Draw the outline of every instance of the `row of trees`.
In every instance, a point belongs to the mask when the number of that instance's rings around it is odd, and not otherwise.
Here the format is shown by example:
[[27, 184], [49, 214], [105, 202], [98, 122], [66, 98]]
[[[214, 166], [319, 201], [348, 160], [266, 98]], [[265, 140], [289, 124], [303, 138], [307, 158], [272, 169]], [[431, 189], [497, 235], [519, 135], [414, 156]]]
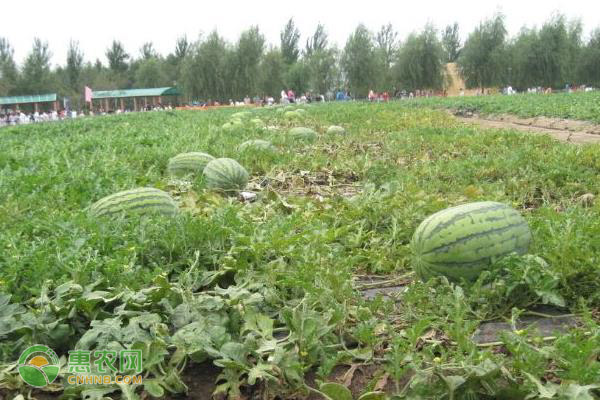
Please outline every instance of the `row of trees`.
[[468, 87], [484, 87], [509, 85], [520, 89], [533, 86], [563, 87], [567, 84], [600, 85], [600, 29], [595, 30], [588, 40], [584, 40], [580, 21], [569, 21], [562, 15], [553, 16], [539, 28], [524, 28], [514, 37], [508, 37], [504, 15], [496, 15], [478, 25], [461, 44], [458, 24], [450, 25], [440, 32], [430, 24], [401, 41], [391, 24], [383, 25], [376, 33], [361, 24], [351, 33], [342, 50], [330, 42], [325, 26], [321, 25], [301, 44], [301, 35], [292, 18], [282, 28], [279, 45], [269, 45], [257, 26], [242, 32], [236, 43], [229, 43], [216, 30], [191, 43], [185, 36], [178, 39], [172, 52], [166, 56], [159, 54], [151, 42], [144, 44], [136, 57], [128, 53], [119, 41], [114, 41], [106, 51], [106, 61], [85, 62], [84, 53], [75, 40], [69, 43], [66, 63], [52, 68], [48, 43], [36, 38], [31, 51], [20, 67], [14, 61], [14, 50], [6, 39], [0, 37], [0, 96], [54, 92], [69, 96], [77, 103], [85, 85], [98, 89], [179, 86], [189, 99], [217, 100], [238, 99], [246, 96], [269, 95], [276, 97], [283, 88], [291, 88], [298, 93], [309, 91], [321, 94], [343, 87], [357, 97], [364, 97], [370, 89], [381, 91], [428, 89], [442, 89], [445, 83], [445, 62], [457, 62]]

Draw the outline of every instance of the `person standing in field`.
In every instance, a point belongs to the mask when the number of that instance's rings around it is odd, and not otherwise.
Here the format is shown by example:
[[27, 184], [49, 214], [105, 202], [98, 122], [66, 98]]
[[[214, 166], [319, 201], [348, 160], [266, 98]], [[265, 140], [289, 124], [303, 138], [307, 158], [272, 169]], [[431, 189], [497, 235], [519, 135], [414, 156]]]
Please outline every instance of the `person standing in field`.
[[295, 93], [291, 90], [293, 89], [289, 89], [287, 94], [288, 100], [291, 103], [295, 103]]

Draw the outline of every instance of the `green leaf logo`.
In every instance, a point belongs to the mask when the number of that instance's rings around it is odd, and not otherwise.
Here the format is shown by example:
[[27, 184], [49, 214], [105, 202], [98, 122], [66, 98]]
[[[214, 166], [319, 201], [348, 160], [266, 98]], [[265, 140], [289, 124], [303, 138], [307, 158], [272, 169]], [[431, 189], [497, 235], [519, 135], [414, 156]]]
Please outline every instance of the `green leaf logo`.
[[21, 377], [27, 384], [36, 387], [43, 387], [52, 383], [58, 375], [60, 369], [57, 354], [51, 349], [44, 345], [34, 345], [24, 350], [19, 359], [18, 364], [18, 370]]

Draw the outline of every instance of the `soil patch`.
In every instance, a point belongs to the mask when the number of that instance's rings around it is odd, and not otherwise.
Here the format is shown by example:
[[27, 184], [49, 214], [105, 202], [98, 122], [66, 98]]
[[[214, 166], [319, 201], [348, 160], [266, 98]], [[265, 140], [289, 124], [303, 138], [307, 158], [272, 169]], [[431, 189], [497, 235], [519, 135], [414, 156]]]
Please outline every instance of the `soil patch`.
[[193, 364], [188, 366], [185, 370], [182, 377], [183, 382], [188, 386], [188, 394], [183, 394], [169, 395], [164, 398], [170, 400], [206, 400], [213, 399], [213, 393], [216, 387], [216, 379], [221, 370], [209, 361], [201, 364]]
[[545, 117], [527, 118], [521, 118], [511, 115], [504, 114], [498, 115], [481, 115], [473, 112], [457, 111], [450, 111], [459, 121], [466, 123], [473, 123], [486, 128], [501, 129], [513, 129], [524, 132], [538, 134], [544, 134], [549, 135], [558, 140], [564, 142], [579, 144], [600, 143], [600, 126], [584, 121], [569, 120]]
[[[564, 311], [547, 306], [542, 306], [530, 311], [530, 314], [522, 317], [516, 322], [516, 330], [529, 330], [528, 335], [530, 338], [538, 335], [543, 338], [554, 339], [557, 334], [562, 334], [577, 326], [579, 319], [575, 316], [571, 314], [564, 314]], [[481, 324], [471, 339], [478, 344], [487, 344], [494, 345], [500, 340], [503, 333], [509, 332], [513, 332], [513, 328], [508, 322], [486, 322]]]

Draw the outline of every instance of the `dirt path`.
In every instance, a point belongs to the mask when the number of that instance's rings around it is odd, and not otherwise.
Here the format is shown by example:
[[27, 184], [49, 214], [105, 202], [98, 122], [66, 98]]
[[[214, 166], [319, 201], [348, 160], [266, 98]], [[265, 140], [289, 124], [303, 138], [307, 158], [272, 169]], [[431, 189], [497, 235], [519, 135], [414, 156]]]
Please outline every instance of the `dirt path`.
[[513, 129], [529, 133], [550, 135], [559, 141], [578, 144], [600, 143], [600, 134], [596, 133], [600, 127], [578, 121], [573, 121], [557, 120], [545, 118], [541, 119], [525, 119], [512, 116], [508, 117], [506, 116], [490, 117], [474, 114], [471, 116], [464, 116], [453, 114], [460, 122], [471, 124], [476, 124], [486, 128], [501, 129]]

